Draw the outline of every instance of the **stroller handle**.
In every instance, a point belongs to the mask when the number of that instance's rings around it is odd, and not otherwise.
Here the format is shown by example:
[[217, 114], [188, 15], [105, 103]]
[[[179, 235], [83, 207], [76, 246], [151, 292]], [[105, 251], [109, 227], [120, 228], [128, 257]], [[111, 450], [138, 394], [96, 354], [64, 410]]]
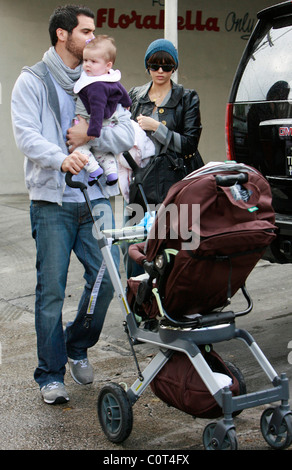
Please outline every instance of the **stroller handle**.
[[216, 184], [219, 186], [229, 187], [234, 185], [237, 183], [242, 184], [247, 182], [248, 180], [248, 174], [246, 173], [238, 173], [240, 174], [221, 175], [217, 175], [215, 176]]
[[82, 191], [85, 189], [87, 189], [87, 186], [83, 183], [79, 181], [74, 181], [72, 180], [73, 174], [69, 172], [67, 172], [65, 178], [66, 183], [69, 187], [73, 188], [77, 188], [81, 190]]
[[131, 154], [128, 151], [122, 152], [125, 159], [131, 168], [134, 172], [138, 170], [139, 168], [139, 167], [133, 158]]

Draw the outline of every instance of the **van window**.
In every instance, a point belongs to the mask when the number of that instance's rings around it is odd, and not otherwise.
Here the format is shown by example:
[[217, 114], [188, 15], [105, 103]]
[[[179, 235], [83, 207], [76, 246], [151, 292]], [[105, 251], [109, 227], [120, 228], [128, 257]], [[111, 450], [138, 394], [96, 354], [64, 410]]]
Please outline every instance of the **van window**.
[[236, 97], [236, 102], [266, 101], [283, 100], [292, 99], [290, 90], [292, 83], [292, 28], [291, 24], [285, 24], [283, 20], [278, 22], [264, 32], [260, 39], [256, 41], [256, 44], [248, 60], [240, 82]]

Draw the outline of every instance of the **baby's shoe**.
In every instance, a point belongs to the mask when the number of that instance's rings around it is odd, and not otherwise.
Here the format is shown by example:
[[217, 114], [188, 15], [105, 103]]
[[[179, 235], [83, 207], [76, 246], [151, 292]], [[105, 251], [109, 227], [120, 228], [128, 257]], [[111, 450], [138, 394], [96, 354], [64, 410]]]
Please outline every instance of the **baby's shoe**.
[[107, 175], [106, 184], [110, 186], [115, 184], [115, 182], [116, 184], [118, 180], [118, 176], [117, 173], [111, 173]]
[[95, 171], [89, 174], [89, 177], [88, 182], [89, 186], [91, 186], [95, 184], [98, 179], [103, 173], [103, 169], [99, 166]]

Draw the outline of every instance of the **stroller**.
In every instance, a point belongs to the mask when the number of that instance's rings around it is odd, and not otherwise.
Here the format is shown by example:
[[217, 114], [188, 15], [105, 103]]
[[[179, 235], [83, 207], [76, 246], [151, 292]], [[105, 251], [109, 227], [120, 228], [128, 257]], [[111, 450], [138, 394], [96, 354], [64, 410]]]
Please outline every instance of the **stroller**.
[[[102, 231], [95, 224], [97, 241], [100, 247], [124, 316], [124, 325], [138, 370], [138, 378], [127, 391], [118, 384], [110, 383], [102, 388], [98, 397], [98, 417], [104, 433], [111, 442], [120, 443], [129, 437], [133, 424], [133, 406], [149, 384], [157, 396], [170, 405], [192, 415], [211, 419], [222, 418], [206, 425], [203, 434], [203, 443], [206, 450], [226, 449], [231, 450], [237, 449], [238, 445], [233, 417], [245, 409], [280, 401], [280, 405], [266, 409], [262, 415], [260, 424], [263, 437], [272, 448], [281, 449], [288, 447], [292, 441], [292, 416], [289, 405], [289, 384], [285, 374], [278, 375], [248, 331], [236, 328], [236, 318], [249, 313], [253, 309], [252, 301], [245, 287], [246, 279], [275, 236], [274, 216], [269, 186], [261, 174], [254, 169], [243, 164], [229, 163], [209, 163], [172, 186], [159, 210], [146, 240], [130, 245], [129, 253], [135, 261], [143, 265], [145, 276], [128, 280], [127, 288], [124, 290], [110, 253], [110, 244], [126, 239], [132, 242], [144, 235], [135, 230], [133, 235], [125, 235], [124, 230]], [[240, 370], [230, 363], [225, 362], [213, 351], [213, 344], [239, 338], [244, 342], [272, 384], [271, 388], [246, 394], [245, 382]], [[141, 373], [134, 351], [135, 342], [146, 343], [157, 346], [158, 353]], [[245, 310], [235, 312], [229, 308], [231, 299], [239, 289], [247, 303]], [[72, 181], [72, 175], [66, 174], [67, 185], [81, 189], [92, 215], [85, 184]], [[189, 386], [184, 396], [179, 390], [182, 380]], [[144, 328], [144, 322], [153, 322], [152, 328]]]

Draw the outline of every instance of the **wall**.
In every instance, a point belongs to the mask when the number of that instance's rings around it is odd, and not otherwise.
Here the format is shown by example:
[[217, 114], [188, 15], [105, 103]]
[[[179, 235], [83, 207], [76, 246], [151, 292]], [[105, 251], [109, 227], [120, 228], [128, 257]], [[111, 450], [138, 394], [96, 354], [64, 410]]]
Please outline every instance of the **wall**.
[[[178, 0], [178, 13], [179, 19], [178, 46], [180, 62], [178, 81], [187, 87], [196, 89], [200, 97], [203, 129], [200, 145], [200, 151], [205, 161], [225, 159], [225, 109], [233, 76], [249, 35], [255, 24], [257, 11], [278, 2], [268, 0]], [[50, 46], [48, 32], [48, 20], [55, 7], [68, 2], [33, 0], [0, 0], [0, 31], [1, 45], [0, 106], [1, 118], [0, 139], [1, 143], [0, 154], [1, 169], [0, 178], [0, 194], [26, 192], [23, 181], [23, 157], [17, 149], [15, 145], [11, 128], [10, 109], [10, 99], [13, 85], [23, 66], [35, 64]], [[118, 47], [118, 57], [115, 66], [122, 71], [122, 82], [126, 88], [145, 83], [149, 77], [144, 68], [144, 54], [149, 42], [163, 36], [163, 0], [106, 0], [87, 0], [86, 4], [95, 12], [98, 26], [97, 31], [114, 36]]]

